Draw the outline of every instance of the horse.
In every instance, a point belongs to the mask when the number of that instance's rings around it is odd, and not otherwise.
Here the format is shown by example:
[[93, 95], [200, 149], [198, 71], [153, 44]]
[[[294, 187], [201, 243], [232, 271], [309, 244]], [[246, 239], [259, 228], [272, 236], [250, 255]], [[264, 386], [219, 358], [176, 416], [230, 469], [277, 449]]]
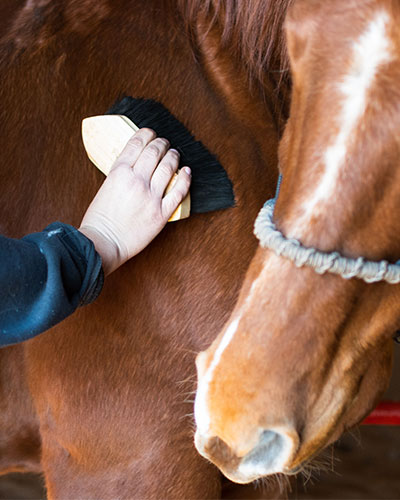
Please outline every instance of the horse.
[[100, 298], [56, 327], [31, 340], [0, 350], [0, 472], [33, 471], [44, 475], [48, 498], [218, 498], [221, 494], [221, 475], [216, 467], [201, 457], [193, 445], [192, 394], [195, 388], [195, 355], [206, 348], [220, 331], [233, 308], [257, 244], [252, 232], [252, 223], [265, 197], [272, 196], [278, 176], [278, 146], [289, 105], [290, 80], [287, 71], [282, 26], [289, 0], [264, 2], [170, 0], [4, 0], [0, 5], [1, 131], [1, 167], [0, 232], [16, 238], [41, 229], [56, 219], [78, 226], [86, 207], [102, 182], [102, 175], [88, 161], [81, 143], [80, 126], [83, 117], [104, 113], [121, 94], [161, 101], [222, 162], [234, 186], [235, 207], [171, 223], [144, 252], [107, 278]]
[[[391, 0], [339, 1], [297, 0], [286, 10], [285, 29], [293, 87], [289, 116], [279, 148], [279, 161], [282, 180], [275, 202], [268, 202], [256, 221], [255, 228], [260, 244], [246, 274], [235, 308], [211, 346], [197, 356], [198, 384], [195, 406], [196, 446], [199, 452], [214, 463], [233, 481], [244, 483], [275, 473], [295, 474], [322, 449], [363, 419], [379, 400], [389, 381], [392, 361], [392, 336], [399, 326], [400, 288], [388, 276], [399, 269], [395, 264], [400, 255], [399, 194], [400, 181], [398, 132], [400, 125], [400, 4]], [[328, 272], [338, 260], [354, 269], [341, 275]], [[357, 279], [364, 267], [379, 269], [378, 273]], [[321, 264], [312, 266], [310, 254], [321, 257]], [[284, 247], [303, 259], [295, 261], [288, 253], [283, 256]]]

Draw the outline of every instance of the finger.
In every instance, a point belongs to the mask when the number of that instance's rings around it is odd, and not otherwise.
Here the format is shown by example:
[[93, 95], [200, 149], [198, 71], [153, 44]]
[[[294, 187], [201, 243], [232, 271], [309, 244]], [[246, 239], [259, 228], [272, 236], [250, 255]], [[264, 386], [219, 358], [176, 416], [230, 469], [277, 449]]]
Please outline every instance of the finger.
[[151, 180], [151, 189], [157, 196], [162, 197], [168, 185], [172, 178], [173, 174], [177, 171], [179, 163], [179, 153], [173, 149], [169, 149], [158, 165], [153, 174]]
[[183, 167], [178, 174], [178, 178], [175, 184], [162, 200], [162, 213], [166, 220], [168, 220], [176, 209], [186, 196], [188, 194], [191, 181], [191, 171], [189, 167]]
[[113, 165], [111, 170], [120, 167], [127, 167], [131, 168], [135, 163], [144, 149], [150, 142], [156, 138], [156, 133], [151, 129], [143, 128], [139, 130], [131, 137]]
[[135, 174], [140, 176], [146, 181], [150, 183], [153, 173], [160, 161], [165, 155], [169, 147], [169, 143], [166, 139], [162, 138], [156, 138], [147, 145], [143, 150], [139, 156], [134, 166], [134, 170]]

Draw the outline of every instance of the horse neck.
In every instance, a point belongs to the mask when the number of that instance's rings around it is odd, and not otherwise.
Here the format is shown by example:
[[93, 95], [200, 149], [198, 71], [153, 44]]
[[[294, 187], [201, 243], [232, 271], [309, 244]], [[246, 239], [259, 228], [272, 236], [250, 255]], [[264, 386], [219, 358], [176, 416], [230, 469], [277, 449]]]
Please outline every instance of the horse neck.
[[[211, 150], [218, 150], [217, 134], [208, 132], [209, 127], [218, 127], [217, 119], [207, 124], [206, 118], [190, 104], [194, 94], [198, 100], [209, 99], [224, 123], [232, 114], [240, 129], [241, 150], [246, 157], [246, 143], [252, 143], [252, 152], [259, 151], [257, 163], [269, 172], [263, 171], [265, 196], [272, 194], [277, 175], [276, 156], [279, 137], [284, 121], [287, 99], [281, 100], [277, 91], [276, 74], [264, 71], [262, 80], [255, 78], [258, 66], [254, 62], [251, 73], [244, 68], [251, 52], [239, 34], [245, 23], [238, 10], [210, 25], [200, 4], [192, 12], [197, 15], [195, 25], [197, 45], [195, 49], [200, 51], [202, 69], [207, 74], [205, 79], [190, 59], [180, 20], [175, 19], [175, 33], [171, 28], [171, 14], [167, 9], [170, 43], [176, 45], [183, 54], [177, 68], [187, 76], [186, 94], [161, 80], [168, 81], [176, 70], [166, 68], [164, 50], [144, 29], [145, 42], [152, 43], [151, 52], [158, 65], [149, 63], [133, 45], [128, 60], [110, 75], [108, 62], [117, 54], [121, 57], [128, 53], [128, 47], [122, 53], [112, 28], [119, 23], [117, 9], [108, 12], [107, 30], [99, 30], [105, 15], [101, 7], [104, 2], [97, 3], [95, 15], [83, 25], [76, 24], [81, 17], [74, 10], [76, 5], [69, 0], [62, 3], [65, 18], [58, 18], [59, 11], [49, 2], [40, 13], [40, 23], [34, 24], [35, 16], [33, 6], [27, 4], [15, 10], [9, 23], [10, 28], [2, 39], [4, 59], [0, 62], [4, 76], [2, 92], [7, 102], [0, 112], [7, 126], [4, 138], [3, 165], [15, 165], [4, 180], [3, 189], [12, 195], [0, 199], [1, 231], [9, 235], [18, 236], [28, 231], [39, 230], [48, 220], [57, 219], [77, 224], [99, 180], [94, 169], [88, 167], [81, 148], [75, 146], [81, 143], [79, 124], [82, 117], [98, 113], [110, 106], [110, 96], [117, 96], [122, 88], [161, 100], [177, 117], [190, 115], [186, 122], [193, 131], [203, 129]], [[234, 182], [243, 179], [243, 166], [229, 160], [227, 170]], [[275, 32], [281, 25], [283, 11], [276, 12], [271, 7], [265, 26], [275, 22]], [[247, 172], [246, 183], [254, 197], [259, 184], [253, 177], [255, 172]], [[277, 47], [269, 50], [271, 65], [277, 65]], [[101, 73], [104, 87], [100, 92], [93, 83]], [[154, 2], [146, 8], [159, 12], [161, 3]], [[101, 33], [99, 44], [94, 44], [92, 34]], [[220, 17], [223, 12], [216, 3], [210, 3]], [[131, 68], [136, 57], [143, 69]], [[229, 18], [235, 22], [235, 29], [227, 30]], [[15, 112], [9, 113], [10, 103], [18, 103]], [[81, 52], [73, 49], [84, 40]], [[87, 54], [88, 64], [82, 64], [83, 54]], [[140, 82], [135, 76], [133, 89], [132, 75], [141, 74]], [[236, 45], [229, 46], [229, 35]], [[241, 47], [239, 59], [235, 47]], [[101, 42], [105, 50], [96, 49]], [[69, 193], [75, 193], [71, 204]], [[29, 81], [24, 78], [25, 73], [30, 75]], [[234, 188], [239, 193], [241, 184]], [[173, 59], [179, 60], [179, 52]], [[145, 16], [140, 22], [147, 23]]]
[[275, 122], [281, 132], [288, 116], [290, 87], [290, 79], [285, 37], [283, 27], [287, 9], [294, 0], [283, 0], [279, 2], [256, 0], [249, 2], [210, 0], [178, 0], [188, 30], [196, 47], [207, 66], [214, 66], [214, 72], [218, 71], [220, 80], [224, 72], [227, 73], [223, 86], [228, 87], [229, 70], [221, 60], [229, 58], [238, 64], [233, 75], [229, 75], [232, 80], [239, 78], [247, 87], [252, 95], [260, 95], [272, 113]]

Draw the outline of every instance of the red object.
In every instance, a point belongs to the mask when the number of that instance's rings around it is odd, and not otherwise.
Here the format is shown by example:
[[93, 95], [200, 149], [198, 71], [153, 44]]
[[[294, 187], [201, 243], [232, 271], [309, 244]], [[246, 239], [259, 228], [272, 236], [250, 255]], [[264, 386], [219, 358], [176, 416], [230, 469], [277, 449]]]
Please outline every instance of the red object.
[[362, 422], [363, 425], [400, 425], [400, 402], [384, 401], [379, 404]]

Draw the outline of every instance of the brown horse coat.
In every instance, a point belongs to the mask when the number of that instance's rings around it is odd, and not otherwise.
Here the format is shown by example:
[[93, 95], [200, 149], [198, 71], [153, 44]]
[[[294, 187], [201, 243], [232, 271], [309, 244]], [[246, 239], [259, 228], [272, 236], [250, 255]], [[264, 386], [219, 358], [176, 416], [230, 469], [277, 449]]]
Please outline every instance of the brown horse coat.
[[[249, 77], [229, 43], [229, 36], [251, 53], [236, 36], [234, 25], [227, 35], [227, 48], [221, 42], [221, 23], [206, 23], [208, 14], [193, 3], [191, 31], [192, 46], [185, 30], [185, 23], [173, 1], [145, 0], [28, 1], [4, 0], [0, 8], [1, 132], [0, 136], [1, 166], [0, 231], [13, 238], [37, 230], [56, 219], [77, 225], [89, 201], [102, 181], [102, 175], [87, 161], [80, 139], [80, 121], [86, 116], [103, 113], [121, 93], [152, 98], [163, 102], [208, 148], [217, 154], [234, 184], [236, 208], [191, 218], [168, 226], [149, 248], [109, 278], [99, 299], [56, 328], [27, 343], [0, 351], [0, 461], [3, 471], [22, 470], [44, 471], [49, 498], [214, 498], [219, 495], [220, 481], [218, 471], [199, 456], [193, 447], [192, 404], [184, 395], [194, 389], [194, 355], [209, 344], [226, 320], [234, 304], [247, 267], [258, 243], [252, 234], [252, 223], [263, 201], [272, 195], [277, 176], [277, 148], [282, 118], [275, 73]], [[257, 8], [265, 13], [265, 24], [279, 27], [285, 5], [279, 13], [258, 1]], [[276, 68], [279, 51], [271, 45]]]

